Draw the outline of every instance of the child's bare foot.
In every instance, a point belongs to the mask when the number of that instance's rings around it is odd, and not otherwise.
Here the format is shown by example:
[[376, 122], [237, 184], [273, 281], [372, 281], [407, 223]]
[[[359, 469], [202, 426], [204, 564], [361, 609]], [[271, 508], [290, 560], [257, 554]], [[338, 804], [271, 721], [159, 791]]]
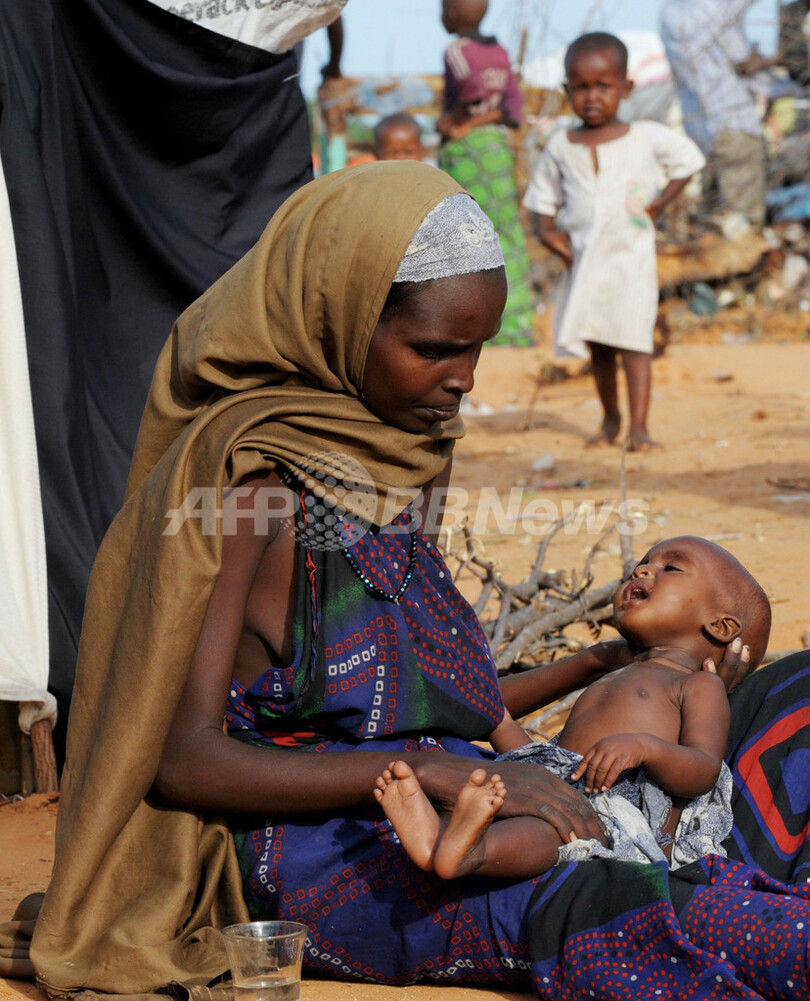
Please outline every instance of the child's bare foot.
[[400, 760], [391, 763], [377, 779], [374, 794], [392, 825], [404, 849], [414, 863], [422, 869], [430, 871], [434, 868], [433, 861], [434, 851], [440, 828], [439, 816], [428, 799], [414, 773], [408, 764]]
[[601, 448], [611, 446], [615, 444], [620, 430], [620, 420], [608, 419], [604, 418], [600, 431], [587, 439], [585, 445], [589, 448]]
[[506, 794], [506, 787], [499, 775], [493, 775], [488, 781], [485, 769], [477, 769], [471, 773], [467, 783], [460, 792], [449, 821], [436, 848], [434, 859], [434, 870], [439, 877], [447, 879], [463, 876], [478, 869], [485, 857], [483, 841], [486, 832], [502, 805]]
[[627, 449], [632, 452], [645, 452], [663, 447], [659, 443], [653, 440], [647, 432], [635, 432], [631, 431], [628, 436]]

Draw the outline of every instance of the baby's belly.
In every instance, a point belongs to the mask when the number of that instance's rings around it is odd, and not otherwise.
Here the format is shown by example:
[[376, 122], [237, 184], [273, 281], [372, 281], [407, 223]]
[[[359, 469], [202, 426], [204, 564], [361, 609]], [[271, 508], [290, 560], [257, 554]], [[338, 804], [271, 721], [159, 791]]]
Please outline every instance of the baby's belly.
[[633, 698], [630, 706], [625, 699], [620, 705], [607, 705], [601, 701], [597, 704], [572, 713], [558, 739], [560, 746], [584, 755], [596, 742], [605, 737], [625, 733], [649, 733], [669, 742], [678, 744], [680, 731], [680, 712], [667, 700]]

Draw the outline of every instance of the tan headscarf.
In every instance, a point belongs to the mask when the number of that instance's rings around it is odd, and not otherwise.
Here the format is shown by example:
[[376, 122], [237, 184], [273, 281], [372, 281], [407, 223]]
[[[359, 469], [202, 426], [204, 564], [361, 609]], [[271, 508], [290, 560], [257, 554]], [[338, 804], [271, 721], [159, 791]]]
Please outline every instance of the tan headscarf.
[[295, 463], [329, 449], [355, 459], [368, 473], [381, 502], [370, 520], [379, 522], [387, 495], [429, 482], [443, 467], [464, 427], [460, 419], [437, 427], [434, 434], [416, 435], [383, 423], [368, 410], [361, 398], [362, 379], [369, 344], [395, 273], [416, 229], [432, 207], [461, 188], [440, 171], [422, 164], [384, 162], [364, 165], [326, 176], [302, 188], [282, 205], [254, 249], [181, 315], [158, 360], [131, 467], [128, 492], [136, 489], [159, 461], [173, 465], [185, 431], [200, 434], [202, 422], [232, 421], [239, 431], [227, 462], [230, 483], [257, 469], [267, 468], [267, 454]]
[[369, 164], [329, 175], [306, 186], [283, 205], [253, 249], [180, 317], [159, 359], [136, 448], [126, 503], [102, 543], [91, 577], [72, 704], [53, 875], [29, 951], [41, 985], [52, 994], [82, 988], [117, 994], [151, 993], [170, 984], [204, 984], [228, 969], [217, 927], [247, 918], [232, 839], [225, 822], [189, 811], [161, 809], [147, 801], [219, 567], [222, 537], [201, 533], [198, 522], [187, 523], [176, 535], [163, 535], [167, 511], [178, 508], [193, 487], [234, 483], [246, 473], [329, 449], [343, 451], [366, 467], [377, 490], [420, 487], [442, 469], [461, 424], [433, 436], [406, 433], [383, 424], [366, 409], [359, 392], [368, 345], [394, 274], [416, 228], [434, 205], [460, 188], [435, 167], [406, 162]]

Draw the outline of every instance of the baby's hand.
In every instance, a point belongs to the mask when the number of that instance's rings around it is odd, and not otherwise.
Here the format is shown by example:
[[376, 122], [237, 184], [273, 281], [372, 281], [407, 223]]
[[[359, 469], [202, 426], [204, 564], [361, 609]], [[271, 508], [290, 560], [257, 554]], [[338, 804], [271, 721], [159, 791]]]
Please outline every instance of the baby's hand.
[[647, 757], [647, 750], [643, 734], [618, 734], [603, 738], [595, 743], [587, 752], [571, 776], [571, 781], [576, 782], [585, 775], [585, 791], [589, 793], [603, 792], [609, 790], [624, 770], [643, 764]]

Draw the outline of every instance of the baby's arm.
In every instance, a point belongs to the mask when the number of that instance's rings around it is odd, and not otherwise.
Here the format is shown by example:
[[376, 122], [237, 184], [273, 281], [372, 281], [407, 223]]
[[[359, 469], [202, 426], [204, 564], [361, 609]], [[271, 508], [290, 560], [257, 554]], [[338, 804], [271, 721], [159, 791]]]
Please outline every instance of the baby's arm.
[[690, 676], [683, 684], [679, 744], [674, 744], [649, 733], [627, 733], [614, 735], [601, 739], [588, 750], [571, 777], [574, 782], [585, 775], [585, 787], [588, 792], [607, 791], [625, 769], [643, 765], [653, 778], [672, 796], [691, 798], [709, 791], [715, 783], [720, 772], [729, 729], [730, 711], [725, 688], [720, 678], [703, 670]]
[[490, 733], [490, 742], [494, 750], [499, 754], [522, 747], [531, 742], [531, 738], [512, 717], [509, 712], [505, 709], [504, 717], [500, 724]]
[[560, 231], [556, 228], [554, 216], [532, 213], [536, 236], [541, 243], [562, 258], [566, 265], [570, 267], [573, 261], [573, 257], [568, 234]]

